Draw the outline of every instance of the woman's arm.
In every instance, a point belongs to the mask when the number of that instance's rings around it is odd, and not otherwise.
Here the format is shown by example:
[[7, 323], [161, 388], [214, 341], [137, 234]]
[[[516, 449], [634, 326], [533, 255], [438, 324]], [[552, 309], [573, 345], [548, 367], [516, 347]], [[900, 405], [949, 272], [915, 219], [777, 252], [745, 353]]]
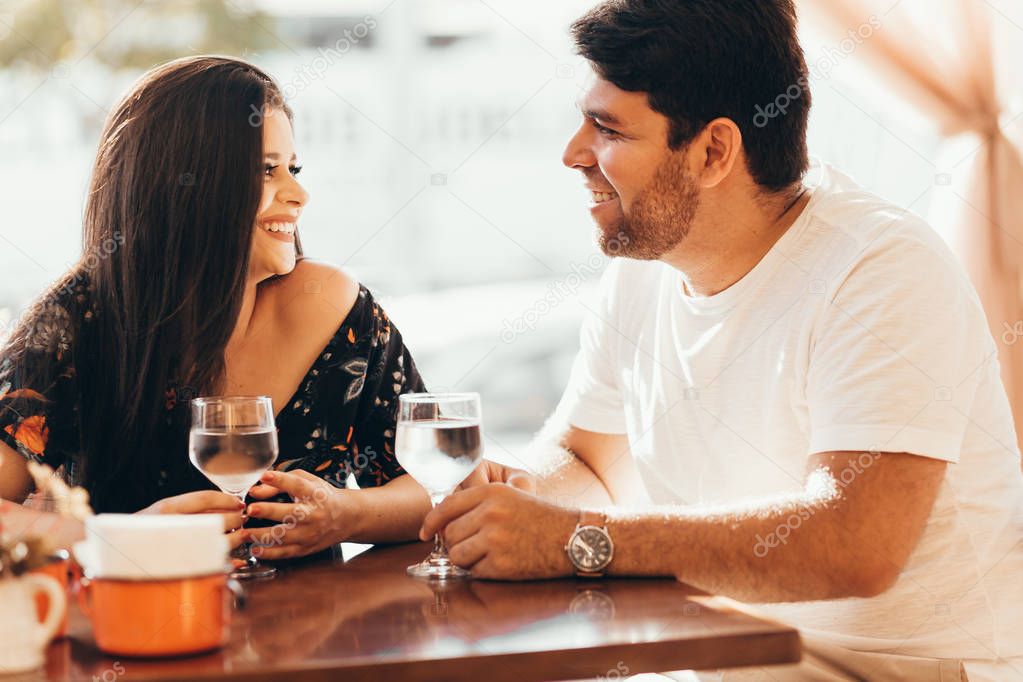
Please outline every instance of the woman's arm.
[[0, 498], [21, 504], [33, 490], [33, 483], [28, 471], [27, 462], [21, 455], [5, 443], [0, 440]]
[[344, 541], [361, 543], [384, 542], [402, 542], [416, 539], [423, 520], [431, 508], [430, 500], [424, 489], [410, 476], [405, 474], [379, 487], [344, 491], [350, 494], [353, 509], [352, 522]]
[[261, 484], [252, 489], [252, 496], [258, 499], [274, 497], [282, 492], [290, 496], [293, 502], [254, 502], [247, 507], [248, 516], [276, 521], [277, 525], [248, 531], [252, 539], [262, 546], [253, 551], [257, 557], [272, 560], [296, 557], [314, 553], [341, 542], [380, 543], [409, 541], [415, 539], [422, 522], [431, 505], [425, 491], [407, 475], [402, 475], [381, 486], [363, 489], [338, 489], [320, 478], [303, 470], [293, 470], [288, 472], [268, 471], [261, 478]]
[[28, 464], [24, 457], [4, 443], [0, 441], [0, 534], [9, 539], [37, 536], [44, 537], [56, 548], [68, 548], [74, 543], [84, 538], [84, 525], [75, 519], [57, 514], [27, 508], [21, 505], [34, 488], [34, 484], [28, 470]]
[[32, 510], [6, 500], [0, 500], [0, 530], [5, 538], [14, 539], [33, 537], [45, 537], [53, 547], [66, 549], [85, 537], [84, 525], [76, 519], [54, 513]]

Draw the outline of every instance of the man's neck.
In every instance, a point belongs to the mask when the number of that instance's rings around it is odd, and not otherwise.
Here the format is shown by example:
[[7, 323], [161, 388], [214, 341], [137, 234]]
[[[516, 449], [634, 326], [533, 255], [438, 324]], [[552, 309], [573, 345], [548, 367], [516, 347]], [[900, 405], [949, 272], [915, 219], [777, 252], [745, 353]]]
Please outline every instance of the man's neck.
[[707, 218], [710, 228], [701, 230], [702, 240], [691, 233], [678, 247], [660, 259], [681, 273], [687, 295], [699, 297], [712, 296], [725, 290], [740, 280], [756, 266], [802, 214], [810, 200], [810, 192], [800, 187], [793, 193], [787, 193], [785, 197], [769, 203], [750, 203], [741, 209], [732, 204], [710, 198], [704, 206], [712, 216]]

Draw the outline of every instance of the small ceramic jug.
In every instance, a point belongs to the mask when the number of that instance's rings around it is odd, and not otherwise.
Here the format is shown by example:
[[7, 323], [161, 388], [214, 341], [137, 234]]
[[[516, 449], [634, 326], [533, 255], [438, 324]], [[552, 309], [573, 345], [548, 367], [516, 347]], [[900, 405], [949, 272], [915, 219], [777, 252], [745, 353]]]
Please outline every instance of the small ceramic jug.
[[[0, 675], [35, 670], [43, 665], [47, 646], [61, 626], [66, 607], [66, 597], [63, 587], [50, 576], [38, 574], [30, 574], [15, 578], [0, 579], [0, 636]], [[43, 622], [39, 623], [35, 598], [38, 593], [44, 593], [53, 607], [49, 609]]]

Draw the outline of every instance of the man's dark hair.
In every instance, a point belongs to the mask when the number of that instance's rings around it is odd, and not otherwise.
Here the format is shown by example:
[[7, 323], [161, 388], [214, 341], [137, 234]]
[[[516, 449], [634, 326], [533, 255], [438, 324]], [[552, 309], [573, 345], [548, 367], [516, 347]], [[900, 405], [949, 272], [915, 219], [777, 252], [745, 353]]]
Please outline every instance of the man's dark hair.
[[762, 188], [774, 192], [786, 189], [799, 180], [808, 168], [806, 130], [811, 101], [805, 57], [797, 38], [794, 0], [606, 0], [572, 24], [572, 35], [580, 54], [591, 62], [600, 76], [623, 90], [648, 93], [650, 107], [670, 119], [668, 146], [677, 150], [691, 141], [710, 121], [721, 116], [733, 120], [740, 129], [750, 174]]

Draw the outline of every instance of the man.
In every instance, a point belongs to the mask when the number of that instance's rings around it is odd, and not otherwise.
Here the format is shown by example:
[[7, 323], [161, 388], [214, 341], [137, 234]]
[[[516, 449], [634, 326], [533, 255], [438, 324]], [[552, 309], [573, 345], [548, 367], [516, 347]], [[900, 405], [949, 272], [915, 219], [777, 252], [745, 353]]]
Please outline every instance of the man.
[[[584, 121], [565, 149], [564, 163], [582, 173], [594, 199], [591, 210], [604, 251], [619, 256], [605, 274], [600, 302], [584, 324], [578, 360], [559, 412], [568, 423], [558, 439], [568, 455], [538, 480], [490, 462], [426, 518], [423, 538], [442, 528], [453, 560], [483, 578], [525, 579], [586, 574], [671, 576], [705, 590], [753, 602], [802, 631], [806, 651], [802, 665], [768, 669], [774, 679], [960, 679], [960, 661], [971, 679], [1023, 679], [1023, 659], [1021, 646], [1023, 565], [1023, 481], [1016, 439], [991, 337], [974, 290], [949, 250], [920, 219], [867, 193], [831, 168], [812, 189], [801, 181], [808, 166], [805, 136], [810, 97], [792, 0], [608, 0], [574, 23], [573, 40], [596, 74], [579, 101]], [[657, 506], [623, 509], [639, 492]], [[784, 92], [788, 107], [773, 106]], [[537, 486], [538, 496], [516, 488]]]

